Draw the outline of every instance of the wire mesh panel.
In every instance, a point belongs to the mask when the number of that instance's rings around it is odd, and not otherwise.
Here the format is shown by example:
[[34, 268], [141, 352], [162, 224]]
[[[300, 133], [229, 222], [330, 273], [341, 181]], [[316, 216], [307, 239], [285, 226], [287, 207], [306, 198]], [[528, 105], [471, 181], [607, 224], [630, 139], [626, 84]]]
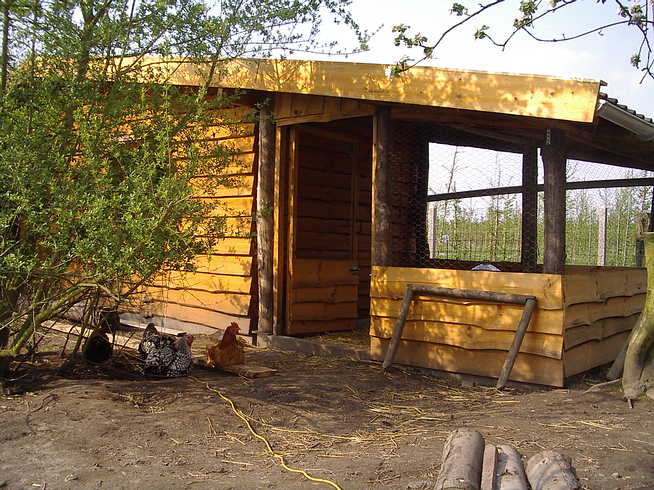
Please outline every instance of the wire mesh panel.
[[[452, 265], [452, 261], [470, 261], [478, 263], [495, 262], [521, 262], [522, 195], [514, 192], [506, 194], [488, 196], [466, 197], [430, 202], [427, 210], [430, 253], [429, 262], [431, 266], [444, 267]], [[522, 185], [522, 155], [467, 147], [458, 147], [431, 143], [429, 162], [429, 194], [445, 194]]]
[[[415, 148], [410, 157], [400, 156], [401, 147], [394, 158], [398, 196], [394, 207], [409, 206], [410, 210], [395, 209], [394, 248], [400, 265], [422, 267], [472, 267], [482, 264], [491, 264], [502, 270], [525, 270], [525, 256], [532, 254], [540, 264], [543, 259], [543, 224], [542, 161], [534, 162], [532, 172], [536, 172], [540, 191], [534, 206], [524, 206], [522, 191], [523, 179], [530, 177], [523, 170], [523, 154], [437, 144], [428, 144], [427, 165], [415, 164], [425, 156], [415, 149], [425, 132], [409, 127], [397, 134]], [[589, 189], [571, 189], [566, 192], [566, 264], [586, 265], [637, 266], [642, 264], [642, 248], [638, 240], [639, 234], [647, 229], [652, 197], [652, 186], [648, 185]], [[633, 179], [653, 177], [654, 173], [600, 164], [569, 160], [566, 169], [567, 181], [573, 183], [612, 179]], [[534, 240], [523, 240], [523, 227], [528, 230], [535, 221], [538, 237]], [[449, 194], [450, 199], [428, 201], [441, 194]], [[399, 224], [406, 219], [410, 221], [404, 228]], [[413, 185], [405, 181], [413, 174]]]

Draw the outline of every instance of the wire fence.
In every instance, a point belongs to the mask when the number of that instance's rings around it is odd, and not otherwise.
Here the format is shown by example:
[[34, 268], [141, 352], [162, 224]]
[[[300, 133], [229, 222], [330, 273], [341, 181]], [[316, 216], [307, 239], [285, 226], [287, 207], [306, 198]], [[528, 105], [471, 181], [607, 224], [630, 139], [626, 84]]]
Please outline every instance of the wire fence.
[[[521, 193], [507, 195], [462, 198], [428, 203], [426, 211], [427, 240], [429, 245], [429, 257], [422, 257], [421, 266], [446, 266], [447, 261], [470, 261], [482, 263], [505, 262], [521, 262], [521, 235], [523, 210]], [[639, 242], [639, 234], [647, 228], [652, 196], [652, 187], [619, 187], [598, 189], [570, 190], [566, 191], [566, 263], [582, 265], [637, 266], [642, 265], [642, 246]], [[522, 185], [522, 155], [472, 148], [430, 144], [429, 195]], [[652, 177], [654, 173], [599, 164], [570, 160], [567, 165], [566, 177], [569, 182]], [[543, 261], [543, 195], [540, 191], [535, 214], [538, 232], [534, 253], [539, 263]], [[542, 162], [538, 161], [538, 182], [542, 183]]]

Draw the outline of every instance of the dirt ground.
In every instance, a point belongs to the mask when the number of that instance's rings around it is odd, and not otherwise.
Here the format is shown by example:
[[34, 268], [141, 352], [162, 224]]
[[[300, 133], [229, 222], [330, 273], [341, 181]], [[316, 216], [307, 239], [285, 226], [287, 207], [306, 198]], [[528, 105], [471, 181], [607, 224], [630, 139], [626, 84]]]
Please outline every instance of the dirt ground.
[[304, 470], [313, 477], [334, 482], [344, 489], [430, 489], [438, 474], [444, 440], [450, 431], [463, 425], [477, 429], [492, 443], [514, 445], [525, 457], [547, 448], [570, 455], [585, 489], [654, 489], [654, 402], [642, 399], [630, 410], [614, 386], [589, 395], [582, 392], [601, 378], [597, 372], [574, 379], [566, 390], [521, 386], [502, 391], [410, 370], [396, 369], [382, 374], [379, 364], [316, 357], [259, 349], [247, 350], [248, 362], [278, 369], [278, 375], [253, 380], [197, 368], [190, 378], [148, 380], [134, 372], [127, 357], [119, 355], [106, 365], [94, 366], [61, 360], [56, 342], [31, 363], [14, 364], [10, 395], [0, 397], [0, 486], [12, 489], [110, 488], [115, 489], [263, 489], [338, 488], [325, 482], [313, 483], [300, 474], [287, 471], [220, 396], [205, 384], [227, 396], [291, 468]]

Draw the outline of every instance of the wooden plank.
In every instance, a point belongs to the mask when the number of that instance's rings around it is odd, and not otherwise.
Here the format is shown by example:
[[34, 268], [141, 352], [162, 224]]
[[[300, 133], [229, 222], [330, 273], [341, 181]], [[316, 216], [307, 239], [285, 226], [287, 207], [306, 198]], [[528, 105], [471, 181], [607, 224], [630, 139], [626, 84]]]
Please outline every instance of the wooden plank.
[[[506, 355], [506, 351], [469, 351], [456, 347], [425, 342], [400, 341], [400, 345], [396, 355], [395, 362], [403, 364], [488, 377], [497, 377], [503, 365]], [[562, 387], [564, 382], [563, 373], [563, 364], [561, 360], [521, 353], [517, 357], [509, 379], [514, 381], [518, 381]], [[384, 359], [389, 340], [370, 336], [370, 350], [372, 359], [380, 361]]]
[[[247, 238], [253, 235], [253, 219], [247, 215], [242, 217], [225, 217], [222, 223], [222, 227], [220, 230], [220, 238], [224, 237], [231, 238]], [[209, 234], [211, 231], [206, 224], [204, 225], [201, 223], [198, 227], [198, 235], [210, 236]]]
[[252, 257], [247, 256], [217, 255], [199, 255], [194, 258], [195, 271], [201, 273], [206, 273], [243, 276], [252, 276], [252, 265], [253, 261]]
[[287, 326], [288, 331], [288, 335], [306, 334], [327, 332], [334, 331], [348, 331], [356, 329], [356, 319], [352, 318], [338, 318], [340, 319], [322, 320], [295, 320]]
[[566, 329], [574, 326], [591, 324], [605, 318], [616, 317], [627, 317], [642, 312], [646, 294], [641, 294], [633, 296], [608, 298], [605, 302], [576, 304], [566, 307], [564, 324]]
[[447, 288], [474, 289], [536, 296], [539, 309], [563, 309], [563, 297], [561, 276], [550, 274], [539, 274], [459, 270], [449, 269], [382, 267], [372, 266], [371, 293], [373, 297], [382, 297], [403, 298], [406, 283], [421, 284], [429, 284]]
[[235, 255], [250, 255], [252, 244], [251, 238], [226, 237], [218, 240], [211, 248], [210, 252], [214, 254]]
[[546, 144], [541, 150], [544, 170], [544, 247], [543, 272], [549, 274], [563, 274], [565, 259], [565, 212], [566, 193], [565, 189], [566, 171], [565, 134], [560, 130], [547, 129]]
[[321, 321], [326, 320], [353, 319], [357, 319], [357, 305], [356, 301], [334, 303], [318, 302], [311, 303], [307, 302], [301, 303], [292, 303], [292, 310], [290, 316], [291, 321], [301, 320], [314, 320]]
[[191, 183], [197, 190], [197, 197], [214, 198], [218, 198], [242, 196], [250, 196], [254, 195], [253, 189], [254, 175], [237, 175], [239, 176], [229, 177], [220, 176], [214, 177], [195, 177], [191, 179]]
[[306, 302], [320, 302], [331, 303], [350, 302], [357, 294], [357, 285], [343, 284], [345, 285], [329, 285], [318, 287], [293, 288], [292, 293], [292, 300], [294, 304]]
[[595, 302], [603, 302], [612, 297], [640, 295], [646, 293], [646, 269], [632, 268], [634, 269], [620, 268], [588, 267], [579, 269], [572, 273], [566, 273], [563, 280], [565, 302], [567, 306], [580, 303]]
[[198, 198], [208, 204], [215, 207], [209, 215], [210, 216], [239, 217], [252, 216], [254, 209], [254, 198], [250, 196], [246, 197], [238, 196], [233, 197], [211, 198]]
[[185, 141], [177, 143], [177, 145], [171, 149], [171, 157], [175, 159], [182, 158], [188, 158], [188, 152], [192, 150], [196, 156], [204, 157], [209, 156], [213, 156], [215, 151], [222, 152], [228, 152], [237, 153], [252, 152], [254, 148], [255, 137], [251, 135], [209, 140], [194, 140], [194, 146], [189, 148], [189, 143]]
[[[600, 85], [599, 81], [572, 80], [534, 75], [520, 75], [415, 66], [400, 77], [388, 78], [387, 65], [322, 61], [251, 59], [238, 59], [226, 62], [225, 69], [216, 74], [210, 86], [281, 92], [333, 96], [363, 100], [372, 100], [480, 111], [585, 122], [593, 122]], [[152, 58], [168, 83], [184, 85], [201, 85], [206, 78], [209, 65], [182, 61], [161, 64], [159, 58]]]
[[641, 313], [638, 313], [630, 316], [607, 318], [588, 324], [571, 327], [566, 328], [564, 338], [564, 349], [568, 350], [576, 346], [592, 340], [600, 341], [616, 334], [631, 330], [635, 325]]
[[327, 283], [350, 284], [356, 284], [358, 281], [358, 277], [352, 274], [351, 268], [355, 266], [356, 262], [349, 260], [331, 260], [309, 259], [295, 259], [294, 282], [295, 287], [304, 287], [304, 285], [326, 285]]
[[[212, 121], [212, 124], [205, 126], [191, 126], [190, 130], [193, 132], [194, 137], [200, 140], [210, 140], [240, 137], [245, 137], [254, 135], [255, 126], [255, 122], [248, 122], [244, 120], [244, 114], [239, 115], [221, 111], [217, 117], [223, 121]], [[248, 109], [248, 113], [255, 114], [253, 110]]]
[[246, 316], [249, 314], [249, 309], [251, 297], [250, 294], [226, 293], [212, 293], [201, 291], [180, 290], [160, 288], [162, 292], [162, 301], [176, 303], [182, 305], [201, 308], [228, 314]]
[[613, 361], [616, 357], [629, 336], [629, 332], [625, 331], [599, 341], [590, 341], [565, 351], [563, 359], [566, 377], [587, 371], [593, 368]]
[[[478, 326], [458, 323], [448, 323], [436, 321], [406, 321], [402, 335], [403, 340], [420, 341], [459, 347], [469, 350], [497, 350], [508, 351], [515, 335], [515, 323], [513, 331], [495, 330], [488, 330]], [[524, 337], [520, 352], [534, 354], [557, 359], [562, 359], [564, 336], [558, 335], [529, 332]], [[370, 336], [389, 339], [393, 333], [394, 319], [387, 318], [371, 317]]]
[[273, 267], [273, 292], [274, 300], [273, 333], [279, 336], [282, 332], [285, 319], [284, 309], [285, 291], [287, 275], [287, 258], [286, 247], [288, 231], [287, 201], [287, 168], [289, 157], [288, 131], [277, 127], [275, 138], [276, 143], [274, 185], [274, 201], [273, 214], [274, 218]]
[[252, 286], [252, 278], [249, 276], [239, 276], [212, 274], [198, 272], [168, 271], [160, 274], [153, 282], [153, 285], [173, 289], [186, 289], [199, 290], [209, 292], [221, 292], [250, 293]]
[[172, 319], [204, 325], [214, 328], [224, 329], [232, 322], [236, 322], [240, 327], [242, 331], [247, 332], [250, 328], [250, 319], [246, 317], [199, 308], [171, 303], [165, 304], [165, 320]]
[[[216, 172], [223, 177], [246, 174], [253, 174], [255, 155], [254, 150], [249, 152], [245, 152], [229, 155], [228, 159], [222, 158], [206, 158], [202, 165], [213, 167], [215, 167]], [[176, 165], [184, 166], [185, 162], [185, 158], [180, 158], [175, 160]], [[198, 175], [195, 177], [202, 177], [202, 175]]]
[[[408, 316], [409, 321], [439, 322], [448, 324], [471, 325], [491, 331], [499, 330], [504, 331], [514, 331], [521, 317], [522, 307], [518, 305], [500, 305], [502, 304], [457, 301], [445, 299], [441, 300], [427, 297], [419, 297], [411, 305]], [[563, 335], [564, 310], [545, 310], [537, 309], [534, 313], [534, 317], [528, 331], [531, 332]], [[401, 309], [401, 300], [372, 297], [371, 302], [371, 316], [394, 319], [398, 317]]]
[[279, 94], [276, 100], [277, 103], [275, 109], [277, 124], [282, 125], [297, 124], [305, 122], [327, 122], [341, 119], [371, 115], [374, 109], [372, 105], [357, 101], [336, 98], [297, 94]]

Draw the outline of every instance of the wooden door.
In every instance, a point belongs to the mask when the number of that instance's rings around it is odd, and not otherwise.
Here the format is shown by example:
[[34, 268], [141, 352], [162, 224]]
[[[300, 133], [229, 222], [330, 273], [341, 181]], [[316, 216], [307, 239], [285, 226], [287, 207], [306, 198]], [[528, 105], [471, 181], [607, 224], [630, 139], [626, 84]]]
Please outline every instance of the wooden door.
[[309, 127], [294, 127], [290, 134], [291, 155], [289, 209], [289, 223], [286, 333], [290, 335], [352, 329], [356, 327], [359, 276], [357, 258], [357, 186], [356, 157], [358, 146], [356, 139], [349, 136]]

